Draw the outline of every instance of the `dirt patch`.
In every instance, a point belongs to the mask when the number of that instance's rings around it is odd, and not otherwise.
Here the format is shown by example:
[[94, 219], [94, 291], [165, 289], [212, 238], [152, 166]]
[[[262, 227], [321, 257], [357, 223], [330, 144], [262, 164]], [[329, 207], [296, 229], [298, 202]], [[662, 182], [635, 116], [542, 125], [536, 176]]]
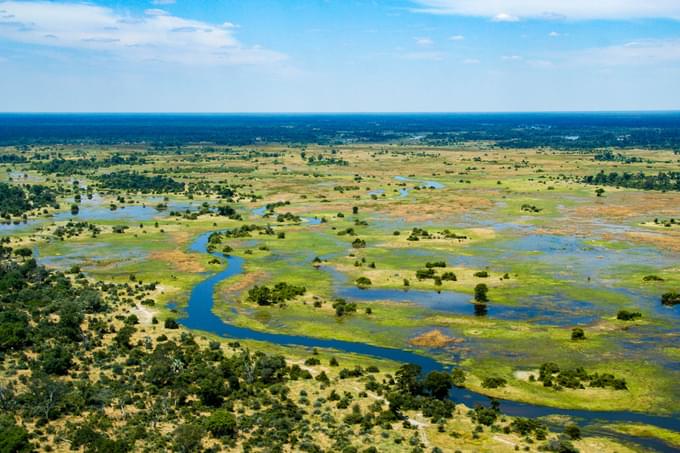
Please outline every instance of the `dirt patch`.
[[180, 250], [169, 250], [165, 251], [159, 251], [150, 253], [150, 258], [154, 260], [158, 260], [170, 263], [175, 269], [181, 272], [205, 272], [205, 267], [201, 263], [196, 261], [195, 257]]
[[675, 251], [680, 251], [680, 235], [676, 232], [663, 232], [666, 234], [639, 232], [630, 232], [625, 235], [632, 240], [656, 246], [662, 249], [669, 249]]
[[446, 335], [439, 330], [432, 330], [416, 337], [410, 340], [409, 343], [416, 346], [440, 349], [450, 347], [457, 344], [463, 343], [464, 339], [450, 337]]
[[530, 376], [534, 376], [534, 378], [538, 377], [539, 375], [539, 370], [535, 370], [527, 371], [518, 370], [513, 372], [513, 376], [518, 380], [526, 382], [530, 382]]
[[221, 292], [222, 294], [226, 295], [228, 294], [239, 293], [247, 288], [251, 287], [260, 281], [264, 280], [267, 274], [263, 271], [255, 271], [245, 274], [243, 277], [229, 285], [224, 287]]
[[153, 314], [148, 308], [143, 306], [137, 305], [133, 310], [134, 314], [139, 318], [140, 323], [149, 325], [152, 322]]

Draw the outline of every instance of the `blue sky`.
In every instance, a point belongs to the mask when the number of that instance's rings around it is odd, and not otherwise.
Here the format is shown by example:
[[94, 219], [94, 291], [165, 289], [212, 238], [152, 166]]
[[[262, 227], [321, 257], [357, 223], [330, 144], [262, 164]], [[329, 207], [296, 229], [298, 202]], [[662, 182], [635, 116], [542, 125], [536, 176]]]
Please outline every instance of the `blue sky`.
[[518, 111], [680, 109], [680, 0], [181, 0], [60, 2], [0, 1], [0, 111], [219, 112]]

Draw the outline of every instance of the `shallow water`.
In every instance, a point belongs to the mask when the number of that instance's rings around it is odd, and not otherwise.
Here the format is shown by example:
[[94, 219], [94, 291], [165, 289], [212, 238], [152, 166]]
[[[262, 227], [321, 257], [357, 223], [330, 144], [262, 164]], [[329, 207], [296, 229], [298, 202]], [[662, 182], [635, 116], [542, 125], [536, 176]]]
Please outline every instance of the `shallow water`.
[[[332, 276], [335, 296], [355, 301], [387, 301], [413, 303], [433, 310], [469, 316], [485, 316], [505, 320], [517, 320], [526, 321], [530, 320], [538, 324], [565, 325], [588, 324], [598, 318], [589, 309], [593, 307], [587, 302], [556, 298], [551, 301], [532, 299], [537, 303], [523, 306], [510, 306], [491, 303], [485, 304], [483, 311], [479, 304], [473, 304], [472, 297], [468, 294], [452, 291], [443, 291], [439, 292], [413, 289], [358, 288], [350, 283], [345, 275], [330, 267], [322, 266], [321, 269], [328, 273]], [[553, 307], [562, 309], [551, 309], [545, 307]]]
[[82, 202], [79, 205], [79, 210], [78, 214], [71, 214], [70, 210], [57, 213], [53, 217], [54, 221], [72, 220], [81, 221], [104, 220], [147, 221], [166, 216], [172, 211], [184, 211], [193, 207], [193, 203], [173, 201], [164, 202], [167, 206], [167, 209], [160, 211], [155, 208], [157, 204], [163, 202], [162, 198], [156, 197], [152, 197], [145, 200], [144, 203], [128, 204], [119, 205], [116, 201], [112, 202], [118, 206], [116, 210], [111, 210], [109, 201], [104, 199], [98, 195], [94, 195], [92, 199], [83, 198]]
[[[226, 322], [213, 313], [215, 286], [224, 280], [243, 273], [244, 258], [229, 256], [227, 260], [227, 267], [199, 283], [192, 289], [186, 309], [186, 317], [179, 322], [191, 329], [201, 330], [236, 339], [248, 339], [284, 345], [293, 345], [334, 349], [346, 352], [376, 357], [403, 363], [413, 363], [421, 366], [423, 372], [450, 368], [429, 357], [410, 351], [345, 341], [321, 339], [305, 336], [267, 333], [232, 325]], [[614, 422], [620, 421], [645, 423], [675, 430], [680, 422], [680, 414], [669, 417], [624, 411], [591, 411], [560, 409], [505, 400], [500, 400], [503, 412], [514, 416], [537, 417], [552, 415], [561, 415], [571, 417], [582, 424], [592, 423], [597, 421]], [[455, 389], [450, 393], [453, 399], [471, 406], [488, 403], [488, 397], [465, 389]], [[190, 247], [191, 252], [206, 253], [209, 232], [199, 236]], [[627, 438], [644, 445], [646, 438]], [[658, 441], [652, 441], [647, 445], [651, 446]], [[219, 254], [214, 254], [215, 257], [222, 258]]]

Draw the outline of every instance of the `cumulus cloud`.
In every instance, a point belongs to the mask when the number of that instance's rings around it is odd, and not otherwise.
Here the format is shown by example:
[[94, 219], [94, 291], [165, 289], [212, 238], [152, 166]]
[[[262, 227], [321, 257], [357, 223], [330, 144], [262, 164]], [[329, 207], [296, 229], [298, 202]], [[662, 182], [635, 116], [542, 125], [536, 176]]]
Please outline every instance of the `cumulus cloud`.
[[0, 1], [0, 38], [30, 44], [75, 49], [81, 49], [110, 54], [119, 58], [141, 61], [147, 60], [186, 64], [259, 64], [275, 62], [285, 59], [284, 54], [256, 46], [246, 46], [235, 38], [233, 24], [216, 25], [175, 16], [159, 9], [150, 9], [140, 16], [119, 13], [109, 8], [86, 3], [69, 3]]
[[466, 38], [462, 35], [454, 35], [450, 37], [449, 40], [454, 41], [461, 41], [465, 39]]
[[499, 13], [492, 17], [492, 21], [497, 22], [515, 22], [519, 21], [519, 17], [510, 14], [504, 13]]
[[411, 0], [418, 5], [416, 11], [429, 13], [479, 17], [483, 17], [498, 21], [510, 21], [524, 19], [610, 20], [623, 20], [653, 18], [665, 18], [680, 20], [680, 1], [676, 0], [503, 0]]

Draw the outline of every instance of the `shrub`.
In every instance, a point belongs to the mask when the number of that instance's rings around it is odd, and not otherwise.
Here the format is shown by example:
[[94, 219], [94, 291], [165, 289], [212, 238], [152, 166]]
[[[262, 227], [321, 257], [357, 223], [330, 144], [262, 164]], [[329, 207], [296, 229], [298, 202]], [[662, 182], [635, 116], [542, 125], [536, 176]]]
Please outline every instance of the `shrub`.
[[488, 298], [487, 294], [488, 292], [488, 288], [486, 284], [481, 283], [477, 285], [476, 285], [474, 289], [474, 298], [476, 302], [488, 302]]
[[223, 409], [218, 409], [207, 418], [205, 422], [205, 426], [208, 432], [209, 432], [216, 437], [235, 437], [238, 429], [236, 417], [230, 413]]
[[496, 388], [503, 387], [507, 384], [507, 382], [504, 378], [496, 377], [486, 377], [482, 382], [482, 387], [492, 389]]
[[632, 321], [634, 320], [642, 317], [642, 314], [639, 312], [632, 312], [625, 310], [620, 310], [617, 315], [617, 319], [619, 320], [626, 321]]
[[17, 426], [13, 419], [9, 417], [3, 417], [0, 421], [0, 452], [5, 453], [28, 453], [33, 451], [29, 441], [29, 434], [23, 427]]
[[661, 297], [661, 302], [663, 305], [672, 306], [679, 304], [680, 304], [680, 294], [679, 294], [675, 292], [670, 292], [663, 294]]
[[574, 340], [585, 340], [586, 338], [584, 331], [582, 328], [573, 328], [571, 334], [571, 339]]
[[357, 278], [355, 282], [358, 287], [364, 287], [372, 285], [372, 281], [368, 278], [364, 276], [360, 276], [362, 277]]

